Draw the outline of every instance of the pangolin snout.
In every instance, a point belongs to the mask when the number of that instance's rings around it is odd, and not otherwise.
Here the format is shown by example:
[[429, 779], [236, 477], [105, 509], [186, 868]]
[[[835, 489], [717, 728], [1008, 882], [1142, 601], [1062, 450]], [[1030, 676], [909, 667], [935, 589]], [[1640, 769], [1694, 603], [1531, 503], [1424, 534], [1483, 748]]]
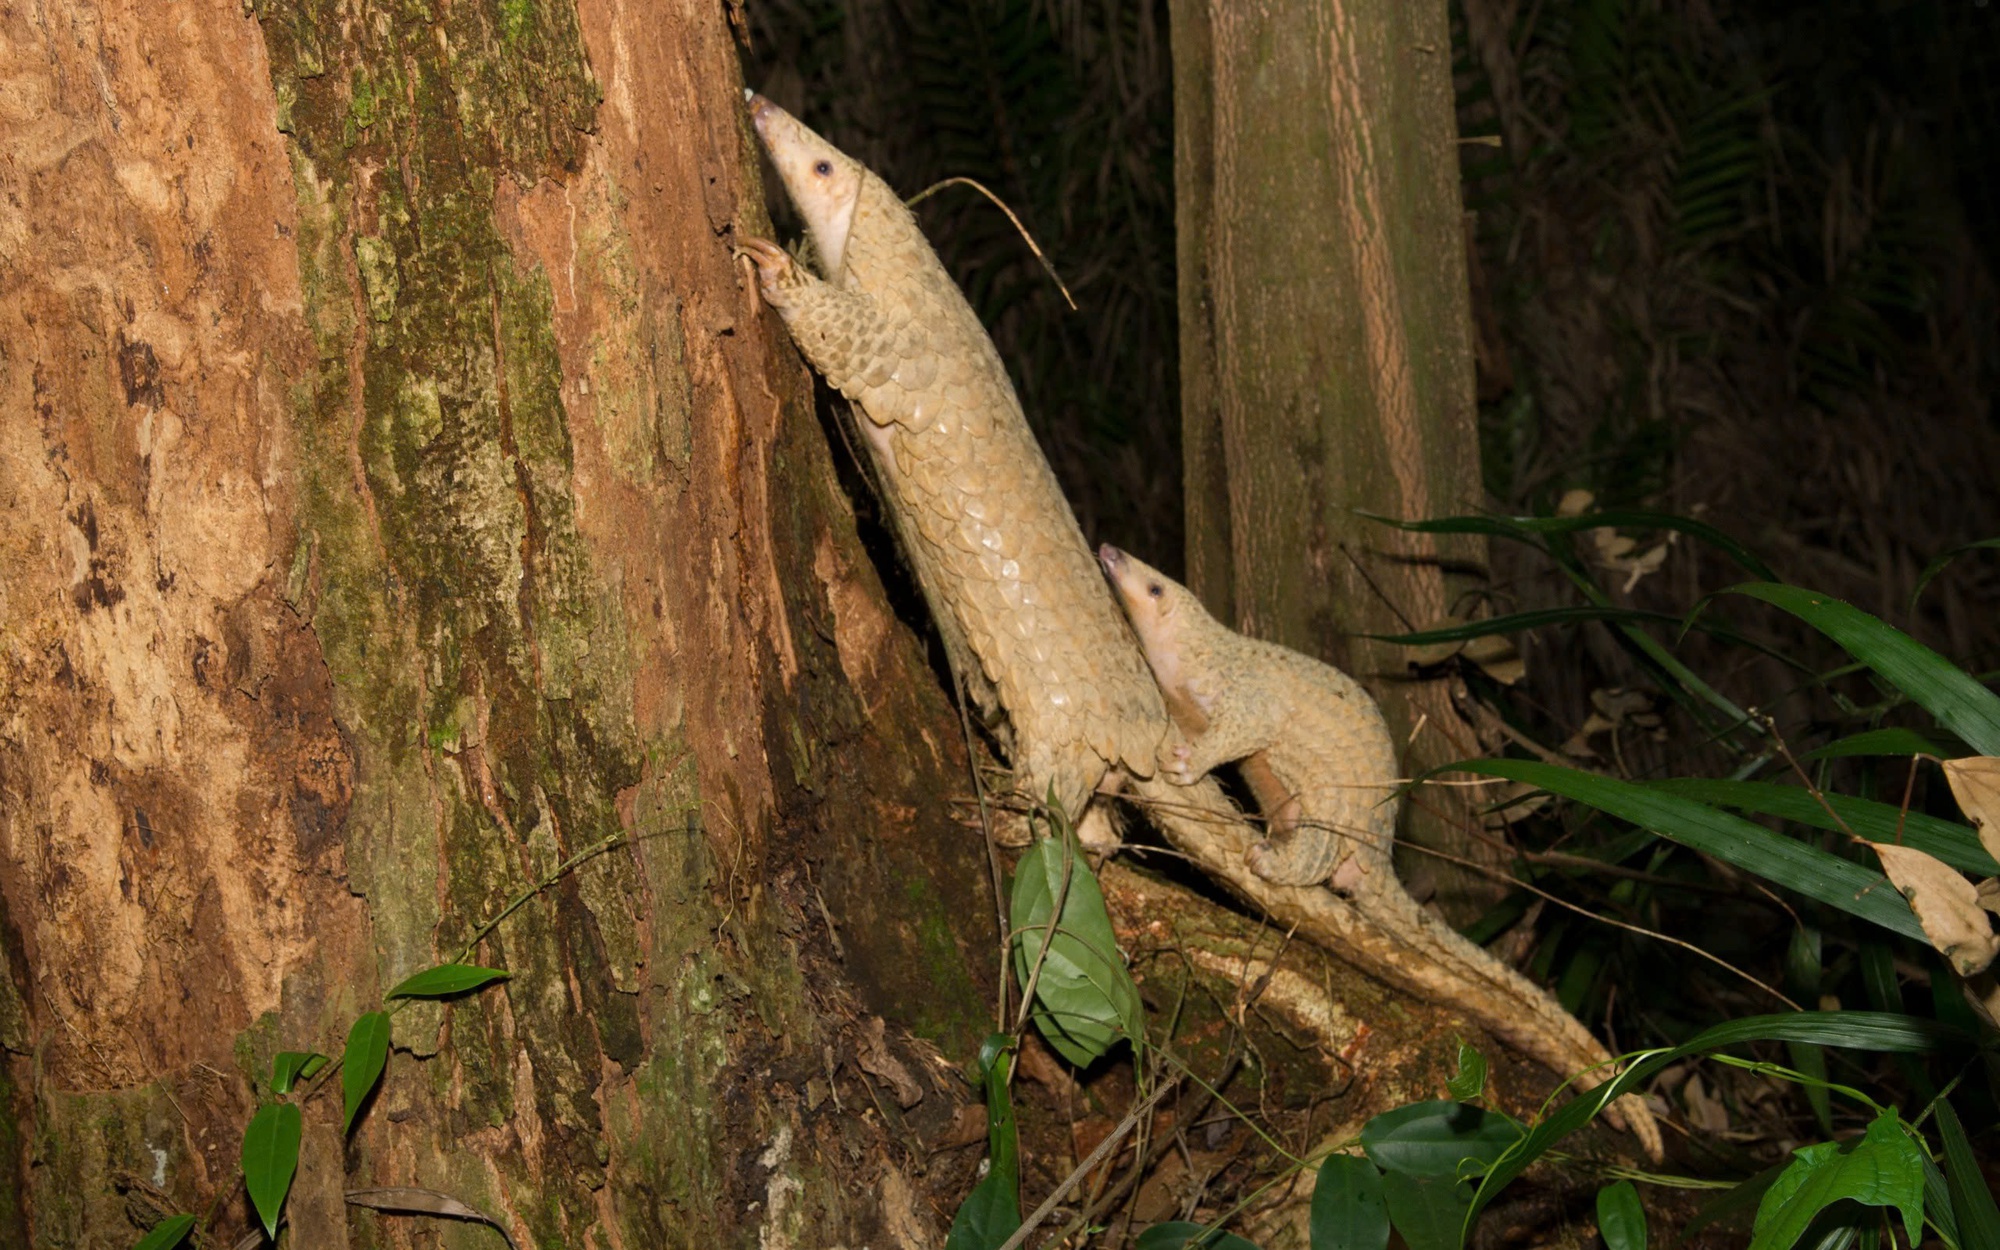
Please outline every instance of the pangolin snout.
[[745, 92], [746, 102], [753, 124], [763, 138], [767, 120], [774, 109], [769, 101], [754, 90], [746, 87]]
[[1097, 553], [1098, 559], [1107, 574], [1115, 577], [1126, 560], [1126, 555], [1119, 548], [1107, 543], [1100, 546]]

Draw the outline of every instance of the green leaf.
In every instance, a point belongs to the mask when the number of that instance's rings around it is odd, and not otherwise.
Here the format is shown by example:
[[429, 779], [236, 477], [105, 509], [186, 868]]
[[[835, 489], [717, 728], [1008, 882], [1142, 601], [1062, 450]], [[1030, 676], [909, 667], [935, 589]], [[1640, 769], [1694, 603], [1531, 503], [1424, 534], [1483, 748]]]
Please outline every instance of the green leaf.
[[1647, 1250], [1647, 1224], [1644, 1210], [1636, 1189], [1630, 1181], [1621, 1181], [1599, 1190], [1596, 1201], [1598, 1228], [1608, 1250]]
[[1757, 1216], [1751, 1250], [1791, 1250], [1819, 1212], [1845, 1198], [1867, 1205], [1893, 1207], [1900, 1211], [1912, 1246], [1922, 1225], [1923, 1183], [1923, 1153], [1903, 1129], [1895, 1111], [1886, 1109], [1872, 1122], [1860, 1142], [1825, 1142], [1795, 1150], [1793, 1161], [1764, 1194]]
[[1950, 1104], [1941, 1100], [1934, 1105], [1942, 1142], [1951, 1209], [1956, 1216], [1961, 1243], [1969, 1249], [2000, 1247], [2000, 1212], [1961, 1123]]
[[1803, 787], [1763, 782], [1678, 778], [1647, 783], [1653, 788], [1709, 804], [1774, 816], [1830, 831], [1849, 832], [1868, 841], [1897, 843], [1921, 850], [1957, 868], [1981, 876], [2000, 875], [2000, 865], [1982, 845], [1975, 830], [1966, 825], [1900, 809], [1897, 805], [1827, 792], [1824, 805]]
[[1003, 1035], [993, 1035], [982, 1045], [980, 1058], [989, 1120], [988, 1172], [961, 1204], [948, 1234], [944, 1250], [998, 1250], [1020, 1227], [1018, 1141], [1008, 1082], [1010, 1059], [1003, 1046], [1010, 1040]]
[[430, 999], [457, 995], [512, 975], [504, 970], [461, 964], [444, 964], [422, 971], [407, 978], [389, 991], [385, 998], [391, 1000], [399, 998]]
[[[1522, 1139], [1526, 1128], [1508, 1117], [1457, 1102], [1433, 1101], [1405, 1105], [1375, 1116], [1361, 1129], [1360, 1140], [1367, 1157], [1386, 1172], [1445, 1179], [1460, 1179], [1482, 1171]], [[1469, 1159], [1477, 1165], [1471, 1169], [1462, 1166]]]
[[1960, 545], [1949, 550], [1932, 560], [1922, 571], [1910, 596], [1909, 605], [1911, 611], [1915, 610], [1916, 605], [1928, 583], [1951, 562], [1961, 555], [1983, 549], [2000, 549], [2000, 538], [1989, 538]]
[[1483, 1055], [1460, 1038], [1458, 1042], [1458, 1072], [1446, 1081], [1446, 1088], [1454, 1100], [1467, 1103], [1483, 1094], [1488, 1073], [1488, 1065]]
[[1677, 1047], [1649, 1053], [1615, 1078], [1569, 1100], [1536, 1126], [1480, 1179], [1468, 1220], [1497, 1196], [1510, 1182], [1563, 1138], [1590, 1122], [1605, 1105], [1641, 1086], [1675, 1061], [1752, 1041], [1795, 1041], [1884, 1053], [1921, 1053], [1969, 1036], [1966, 1032], [1917, 1017], [1876, 1012], [1802, 1012], [1791, 1014], [1746, 1017], [1716, 1025]]
[[134, 1246], [132, 1250], [170, 1250], [180, 1245], [198, 1221], [196, 1216], [189, 1214], [176, 1214], [167, 1217], [159, 1222]]
[[1943, 1173], [1932, 1159], [1924, 1157], [1924, 1213], [1926, 1221], [1935, 1229], [1949, 1250], [1962, 1250], [1959, 1226], [1953, 1207], [1953, 1201], [1948, 1183]]
[[[1121, 959], [1098, 883], [1071, 840], [1045, 837], [1026, 853], [1017, 866], [1010, 907], [1015, 972], [1024, 992], [1041, 953], [1058, 897], [1063, 898], [1061, 919], [1035, 980], [1036, 1022], [1051, 1046], [1076, 1067], [1086, 1066], [1124, 1038], [1137, 1047], [1143, 1043], [1143, 1011], [1137, 991]], [[1062, 886], [1068, 868], [1068, 891]]]
[[1748, 583], [1725, 590], [1757, 598], [1793, 614], [1827, 635], [1913, 701], [1932, 713], [1943, 727], [1961, 736], [1978, 754], [2000, 755], [2000, 698], [1942, 656], [1876, 618], [1830, 596], [1774, 583]]
[[1196, 1246], [1206, 1250], [1259, 1250], [1254, 1244], [1238, 1236], [1213, 1229], [1206, 1225], [1185, 1221], [1172, 1221], [1154, 1225], [1140, 1234], [1133, 1242], [1134, 1250], [1193, 1250]]
[[343, 1133], [350, 1132], [360, 1107], [381, 1076], [386, 1064], [389, 1046], [390, 1022], [387, 1013], [377, 1011], [363, 1014], [351, 1028], [343, 1055], [341, 1077], [344, 1099]]
[[1385, 1250], [1389, 1240], [1390, 1224], [1385, 1201], [1382, 1174], [1366, 1159], [1337, 1154], [1327, 1157], [1318, 1170], [1310, 1211], [1310, 1250]]
[[[1785, 982], [1787, 993], [1797, 1002], [1818, 1003], [1823, 982], [1822, 935], [1818, 929], [1805, 925], [1793, 930], [1785, 962]], [[1786, 1045], [1793, 1069], [1812, 1080], [1803, 1083], [1803, 1090], [1823, 1132], [1833, 1133], [1830, 1091], [1826, 1086], [1827, 1068], [1824, 1049], [1808, 1043], [1789, 1041]]]
[[1452, 770], [1521, 781], [1584, 803], [1915, 940], [1926, 941], [1908, 902], [1877, 872], [1773, 832], [1744, 819], [1662, 789], [1534, 761], [1508, 759], [1466, 761], [1448, 767]]
[[1399, 1172], [1388, 1172], [1383, 1178], [1384, 1199], [1390, 1220], [1412, 1250], [1461, 1250], [1470, 1214], [1470, 1184], [1445, 1178], [1417, 1176]]
[[1866, 756], [1905, 756], [1930, 755], [1942, 758], [1959, 758], [1973, 753], [1960, 737], [1942, 730], [1898, 728], [1893, 727], [1864, 731], [1841, 738], [1799, 756], [1805, 761]]
[[1680, 616], [1601, 604], [1542, 609], [1470, 621], [1461, 624], [1402, 634], [1365, 634], [1360, 636], [1401, 646], [1422, 647], [1476, 639], [1492, 635], [1518, 633], [1548, 626], [1602, 621], [1625, 625], [1654, 624], [1679, 629], [1696, 629], [1737, 645], [1750, 647], [1803, 671], [1810, 671], [1792, 655], [1749, 637], [1728, 626], [1703, 619], [1689, 621]]
[[288, 1094], [299, 1079], [309, 1078], [325, 1067], [328, 1061], [327, 1056], [314, 1052], [284, 1051], [274, 1056], [271, 1089], [278, 1094]]
[[296, 1170], [302, 1130], [302, 1117], [298, 1107], [288, 1102], [264, 1106], [253, 1117], [244, 1133], [241, 1160], [246, 1189], [268, 1237], [275, 1241], [280, 1214]]
[[1775, 583], [1777, 577], [1762, 560], [1736, 540], [1703, 522], [1671, 514], [1633, 510], [1611, 510], [1566, 517], [1546, 516], [1510, 517], [1469, 515], [1410, 522], [1364, 512], [1359, 515], [1412, 532], [1487, 534], [1531, 542], [1539, 535], [1576, 532], [1605, 527], [1678, 531], [1711, 544], [1753, 575]]

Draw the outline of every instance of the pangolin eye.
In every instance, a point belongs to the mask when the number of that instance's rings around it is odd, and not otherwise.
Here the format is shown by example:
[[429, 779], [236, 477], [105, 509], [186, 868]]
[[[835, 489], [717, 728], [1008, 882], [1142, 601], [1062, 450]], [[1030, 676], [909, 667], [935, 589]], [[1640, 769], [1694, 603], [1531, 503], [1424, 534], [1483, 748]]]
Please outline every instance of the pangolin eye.
[[1148, 592], [1151, 597], [1158, 598], [1162, 597], [1163, 593], [1163, 586], [1159, 583], [1150, 583], [1148, 586]]
[[830, 161], [823, 159], [815, 163], [814, 168], [815, 174], [823, 177], [831, 174], [833, 168]]

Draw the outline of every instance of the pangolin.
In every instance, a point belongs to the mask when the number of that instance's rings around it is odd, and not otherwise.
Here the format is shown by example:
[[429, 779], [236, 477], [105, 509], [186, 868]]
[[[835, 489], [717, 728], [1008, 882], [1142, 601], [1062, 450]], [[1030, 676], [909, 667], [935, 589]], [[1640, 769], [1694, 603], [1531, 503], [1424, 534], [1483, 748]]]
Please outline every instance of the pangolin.
[[[1017, 395], [990, 339], [898, 197], [880, 178], [763, 97], [746, 91], [755, 127], [808, 231], [822, 276], [812, 274], [771, 241], [745, 237], [739, 247], [756, 265], [760, 292], [779, 312], [804, 356], [855, 408], [895, 525], [945, 641], [975, 697], [996, 701], [1012, 727], [1006, 739], [1021, 788], [1037, 799], [1052, 794], [1071, 816], [1082, 811], [1109, 770], [1124, 775], [1174, 844], [1239, 894], [1359, 966], [1432, 1001], [1465, 1004], [1491, 1031], [1565, 1074], [1601, 1062], [1606, 1054], [1575, 1022], [1555, 1008], [1562, 1027], [1535, 1011], [1510, 1020], [1484, 1008], [1497, 994], [1482, 981], [1472, 990], [1448, 965], [1434, 963], [1442, 943], [1398, 939], [1331, 890], [1272, 887], [1246, 868], [1240, 815], [1210, 780], [1181, 787], [1154, 774], [1170, 726], [1161, 690], [1103, 582], [1076, 520], [1025, 420]], [[1649, 1149], [1657, 1153], [1657, 1130], [1641, 1108], [1633, 1117]], [[1393, 756], [1380, 777], [1394, 776]]]
[[749, 92], [752, 120], [790, 197], [805, 220], [824, 276], [814, 276], [769, 240], [744, 239], [740, 249], [756, 263], [761, 293], [780, 313], [802, 353], [854, 405], [911, 562], [958, 664], [971, 657], [1011, 723], [1010, 753], [1019, 786], [1037, 801], [1051, 794], [1072, 818], [1079, 815], [1111, 767], [1148, 775], [1168, 724], [1162, 699], [1098, 574], [1089, 546], [1028, 424], [1007, 372], [978, 318], [931, 249], [907, 207], [880, 178], [766, 99]]
[[[1394, 742], [1374, 700], [1348, 674], [1293, 650], [1236, 633], [1215, 620], [1189, 590], [1128, 554], [1106, 544], [1098, 556], [1171, 708], [1176, 727], [1160, 745], [1159, 776], [1178, 786], [1190, 786], [1219, 765], [1240, 762], [1243, 777], [1267, 820], [1266, 838], [1242, 857], [1249, 870], [1275, 885], [1304, 888], [1270, 893], [1297, 898], [1330, 922], [1340, 955], [1391, 984], [1460, 1008], [1494, 1033], [1566, 1073], [1604, 1063], [1610, 1058], [1589, 1032], [1542, 989], [1417, 905], [1396, 879], [1392, 862], [1398, 765]], [[1659, 1157], [1659, 1128], [1636, 1097], [1626, 1097], [1617, 1108], [1650, 1155]]]

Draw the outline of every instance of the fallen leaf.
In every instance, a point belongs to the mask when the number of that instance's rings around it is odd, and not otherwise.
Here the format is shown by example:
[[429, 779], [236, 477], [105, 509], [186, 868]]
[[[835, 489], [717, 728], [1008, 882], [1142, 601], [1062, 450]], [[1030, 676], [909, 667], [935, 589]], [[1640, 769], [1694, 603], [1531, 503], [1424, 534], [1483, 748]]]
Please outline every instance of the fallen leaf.
[[2000, 860], [2000, 758], [1980, 756], [1944, 761], [1943, 770], [1954, 797], [1968, 820], [1977, 828], [1982, 846]]
[[1556, 515], [1563, 517], [1570, 517], [1580, 515], [1589, 509], [1594, 502], [1594, 492], [1580, 488], [1572, 488], [1564, 493], [1557, 506]]
[[1927, 853], [1890, 843], [1871, 843], [1881, 860], [1885, 873], [1910, 903], [1927, 938], [1937, 950], [1944, 954], [1961, 976], [1972, 976], [1989, 966], [2000, 951], [2000, 938], [1995, 937], [1989, 917], [1979, 904], [1977, 888], [1964, 875]]
[[1729, 1117], [1727, 1109], [1719, 1100], [1710, 1095], [1700, 1074], [1689, 1075], [1682, 1092], [1687, 1108], [1689, 1122], [1696, 1128], [1712, 1133], [1721, 1133], [1729, 1128]]
[[908, 1109], [924, 1098], [924, 1090], [886, 1044], [886, 1021], [880, 1017], [872, 1017], [863, 1026], [855, 1058], [862, 1070], [888, 1084], [900, 1108]]

